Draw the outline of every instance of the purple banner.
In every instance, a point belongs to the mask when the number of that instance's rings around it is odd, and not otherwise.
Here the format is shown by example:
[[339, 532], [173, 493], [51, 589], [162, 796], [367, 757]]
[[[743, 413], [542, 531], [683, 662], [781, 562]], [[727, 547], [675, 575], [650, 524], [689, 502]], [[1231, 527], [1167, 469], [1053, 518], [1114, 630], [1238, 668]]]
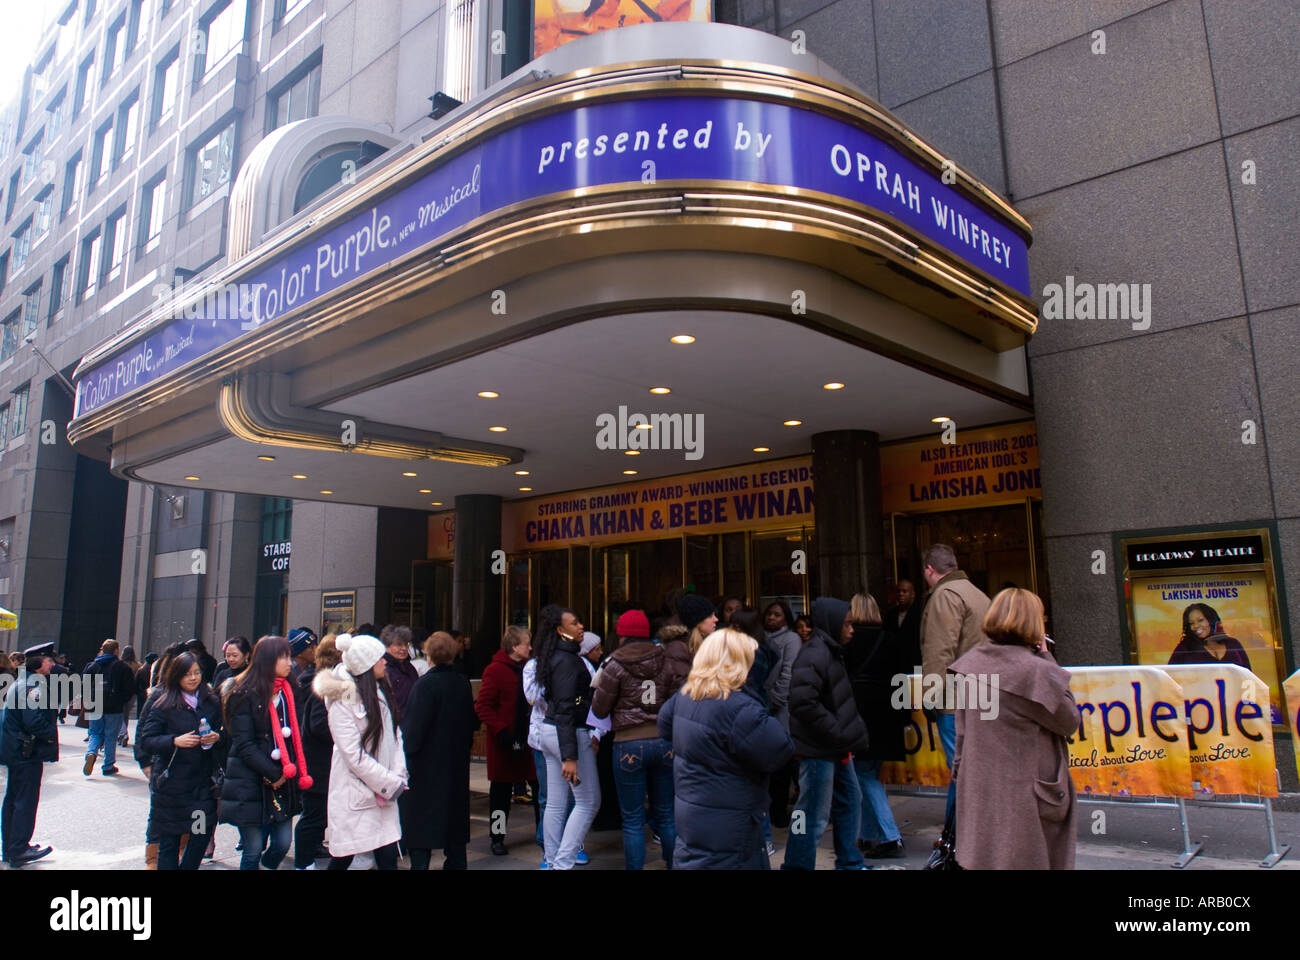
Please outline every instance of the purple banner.
[[346, 283], [382, 269], [409, 252], [448, 236], [479, 216], [518, 202], [592, 186], [678, 180], [758, 183], [811, 189], [847, 199], [884, 213], [976, 269], [1029, 297], [1027, 242], [1003, 218], [943, 182], [938, 175], [864, 128], [799, 106], [697, 95], [646, 98], [586, 106], [540, 117], [490, 137], [318, 237], [285, 251], [277, 260], [188, 304], [175, 297], [178, 315], [77, 379], [76, 418], [169, 374], [294, 309], [323, 298]]

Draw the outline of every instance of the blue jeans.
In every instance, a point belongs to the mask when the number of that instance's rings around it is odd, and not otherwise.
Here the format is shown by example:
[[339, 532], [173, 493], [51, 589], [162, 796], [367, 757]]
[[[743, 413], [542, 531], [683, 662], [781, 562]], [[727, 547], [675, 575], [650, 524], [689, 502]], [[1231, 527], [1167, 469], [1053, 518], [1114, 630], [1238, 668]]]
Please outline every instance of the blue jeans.
[[[538, 778], [538, 821], [536, 833], [536, 841], [538, 845], [544, 847], [544, 831], [547, 794], [546, 756], [541, 750], [534, 748], [533, 753], [535, 767]], [[574, 801], [570, 793], [567, 804], [566, 817], [572, 812]]]
[[89, 721], [89, 739], [88, 754], [98, 754], [102, 745], [104, 753], [103, 768], [115, 768], [116, 751], [118, 744], [118, 737], [122, 729], [124, 718], [123, 712], [112, 714], [105, 714], [98, 718]]
[[[861, 786], [852, 766], [831, 759], [805, 758], [799, 764], [799, 793], [786, 846], [783, 869], [815, 870], [816, 850], [828, 825], [832, 826], [837, 869], [865, 869], [865, 864], [856, 844], [861, 814]], [[803, 830], [795, 830], [802, 820]]]
[[[955, 752], [956, 739], [955, 714], [939, 714], [937, 725], [941, 741], [949, 769], [951, 773]], [[945, 821], [952, 816], [955, 803], [956, 789], [955, 780], [950, 779], [950, 784], [948, 790], [945, 815]]]
[[651, 802], [651, 821], [662, 843], [663, 855], [670, 870], [672, 865], [672, 852], [676, 841], [674, 807], [673, 758], [671, 744], [659, 737], [613, 743], [614, 753], [613, 775], [621, 813], [626, 869], [641, 870], [645, 863], [645, 807], [648, 792]]
[[[589, 729], [579, 727], [577, 731], [577, 758], [579, 786], [573, 786], [563, 778], [561, 751], [557, 729], [553, 724], [543, 723], [540, 735], [546, 757], [549, 803], [543, 823], [545, 844], [544, 855], [551, 869], [568, 870], [575, 866], [577, 854], [600, 805], [600, 786], [595, 753], [591, 748]], [[573, 797], [574, 805], [571, 813], [560, 811], [558, 800], [569, 795]]]
[[[240, 870], [257, 870], [260, 864], [271, 871], [277, 869], [287, 853], [293, 836], [293, 823], [291, 819], [282, 822], [253, 826], [239, 826], [242, 846]], [[262, 852], [269, 838], [270, 844], [265, 853]]]
[[862, 789], [861, 820], [859, 836], [862, 841], [872, 844], [891, 843], [902, 839], [892, 814], [886, 789], [878, 777], [884, 762], [855, 758], [854, 767]]

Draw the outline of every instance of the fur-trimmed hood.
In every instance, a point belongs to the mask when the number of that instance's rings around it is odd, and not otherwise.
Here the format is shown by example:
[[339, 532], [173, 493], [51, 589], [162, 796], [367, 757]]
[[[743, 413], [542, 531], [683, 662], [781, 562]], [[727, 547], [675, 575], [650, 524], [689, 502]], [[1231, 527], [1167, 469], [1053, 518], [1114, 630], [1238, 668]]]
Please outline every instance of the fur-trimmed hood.
[[336, 701], [355, 702], [358, 698], [355, 680], [341, 662], [329, 671], [318, 671], [312, 682], [312, 691], [328, 704]]

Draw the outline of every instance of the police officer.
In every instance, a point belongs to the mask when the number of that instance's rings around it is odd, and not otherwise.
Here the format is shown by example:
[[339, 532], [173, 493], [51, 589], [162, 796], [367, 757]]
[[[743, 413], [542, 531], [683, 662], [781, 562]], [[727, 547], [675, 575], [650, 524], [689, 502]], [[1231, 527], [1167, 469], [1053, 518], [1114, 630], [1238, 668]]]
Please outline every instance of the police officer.
[[0, 813], [0, 844], [3, 848], [3, 858], [12, 867], [20, 867], [49, 855], [53, 847], [30, 844], [34, 829], [44, 762], [58, 761], [57, 710], [53, 708], [51, 691], [46, 680], [53, 664], [54, 643], [46, 643], [25, 649], [26, 663], [16, 682], [6, 693], [0, 720], [0, 762], [8, 767], [7, 788]]

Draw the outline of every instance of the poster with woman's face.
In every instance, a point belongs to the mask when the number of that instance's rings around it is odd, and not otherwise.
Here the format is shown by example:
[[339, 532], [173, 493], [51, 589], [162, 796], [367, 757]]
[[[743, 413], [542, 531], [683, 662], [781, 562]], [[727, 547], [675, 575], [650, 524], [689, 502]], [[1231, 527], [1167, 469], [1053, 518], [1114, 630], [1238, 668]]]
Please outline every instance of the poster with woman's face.
[[539, 56], [573, 39], [600, 31], [649, 22], [670, 21], [687, 21], [706, 22], [710, 21], [710, 0], [536, 0], [534, 8], [534, 57]]
[[1140, 576], [1131, 579], [1131, 595], [1139, 665], [1232, 663], [1249, 670], [1268, 685], [1273, 724], [1285, 723], [1275, 649], [1277, 630], [1273, 620], [1265, 575], [1258, 572]]

